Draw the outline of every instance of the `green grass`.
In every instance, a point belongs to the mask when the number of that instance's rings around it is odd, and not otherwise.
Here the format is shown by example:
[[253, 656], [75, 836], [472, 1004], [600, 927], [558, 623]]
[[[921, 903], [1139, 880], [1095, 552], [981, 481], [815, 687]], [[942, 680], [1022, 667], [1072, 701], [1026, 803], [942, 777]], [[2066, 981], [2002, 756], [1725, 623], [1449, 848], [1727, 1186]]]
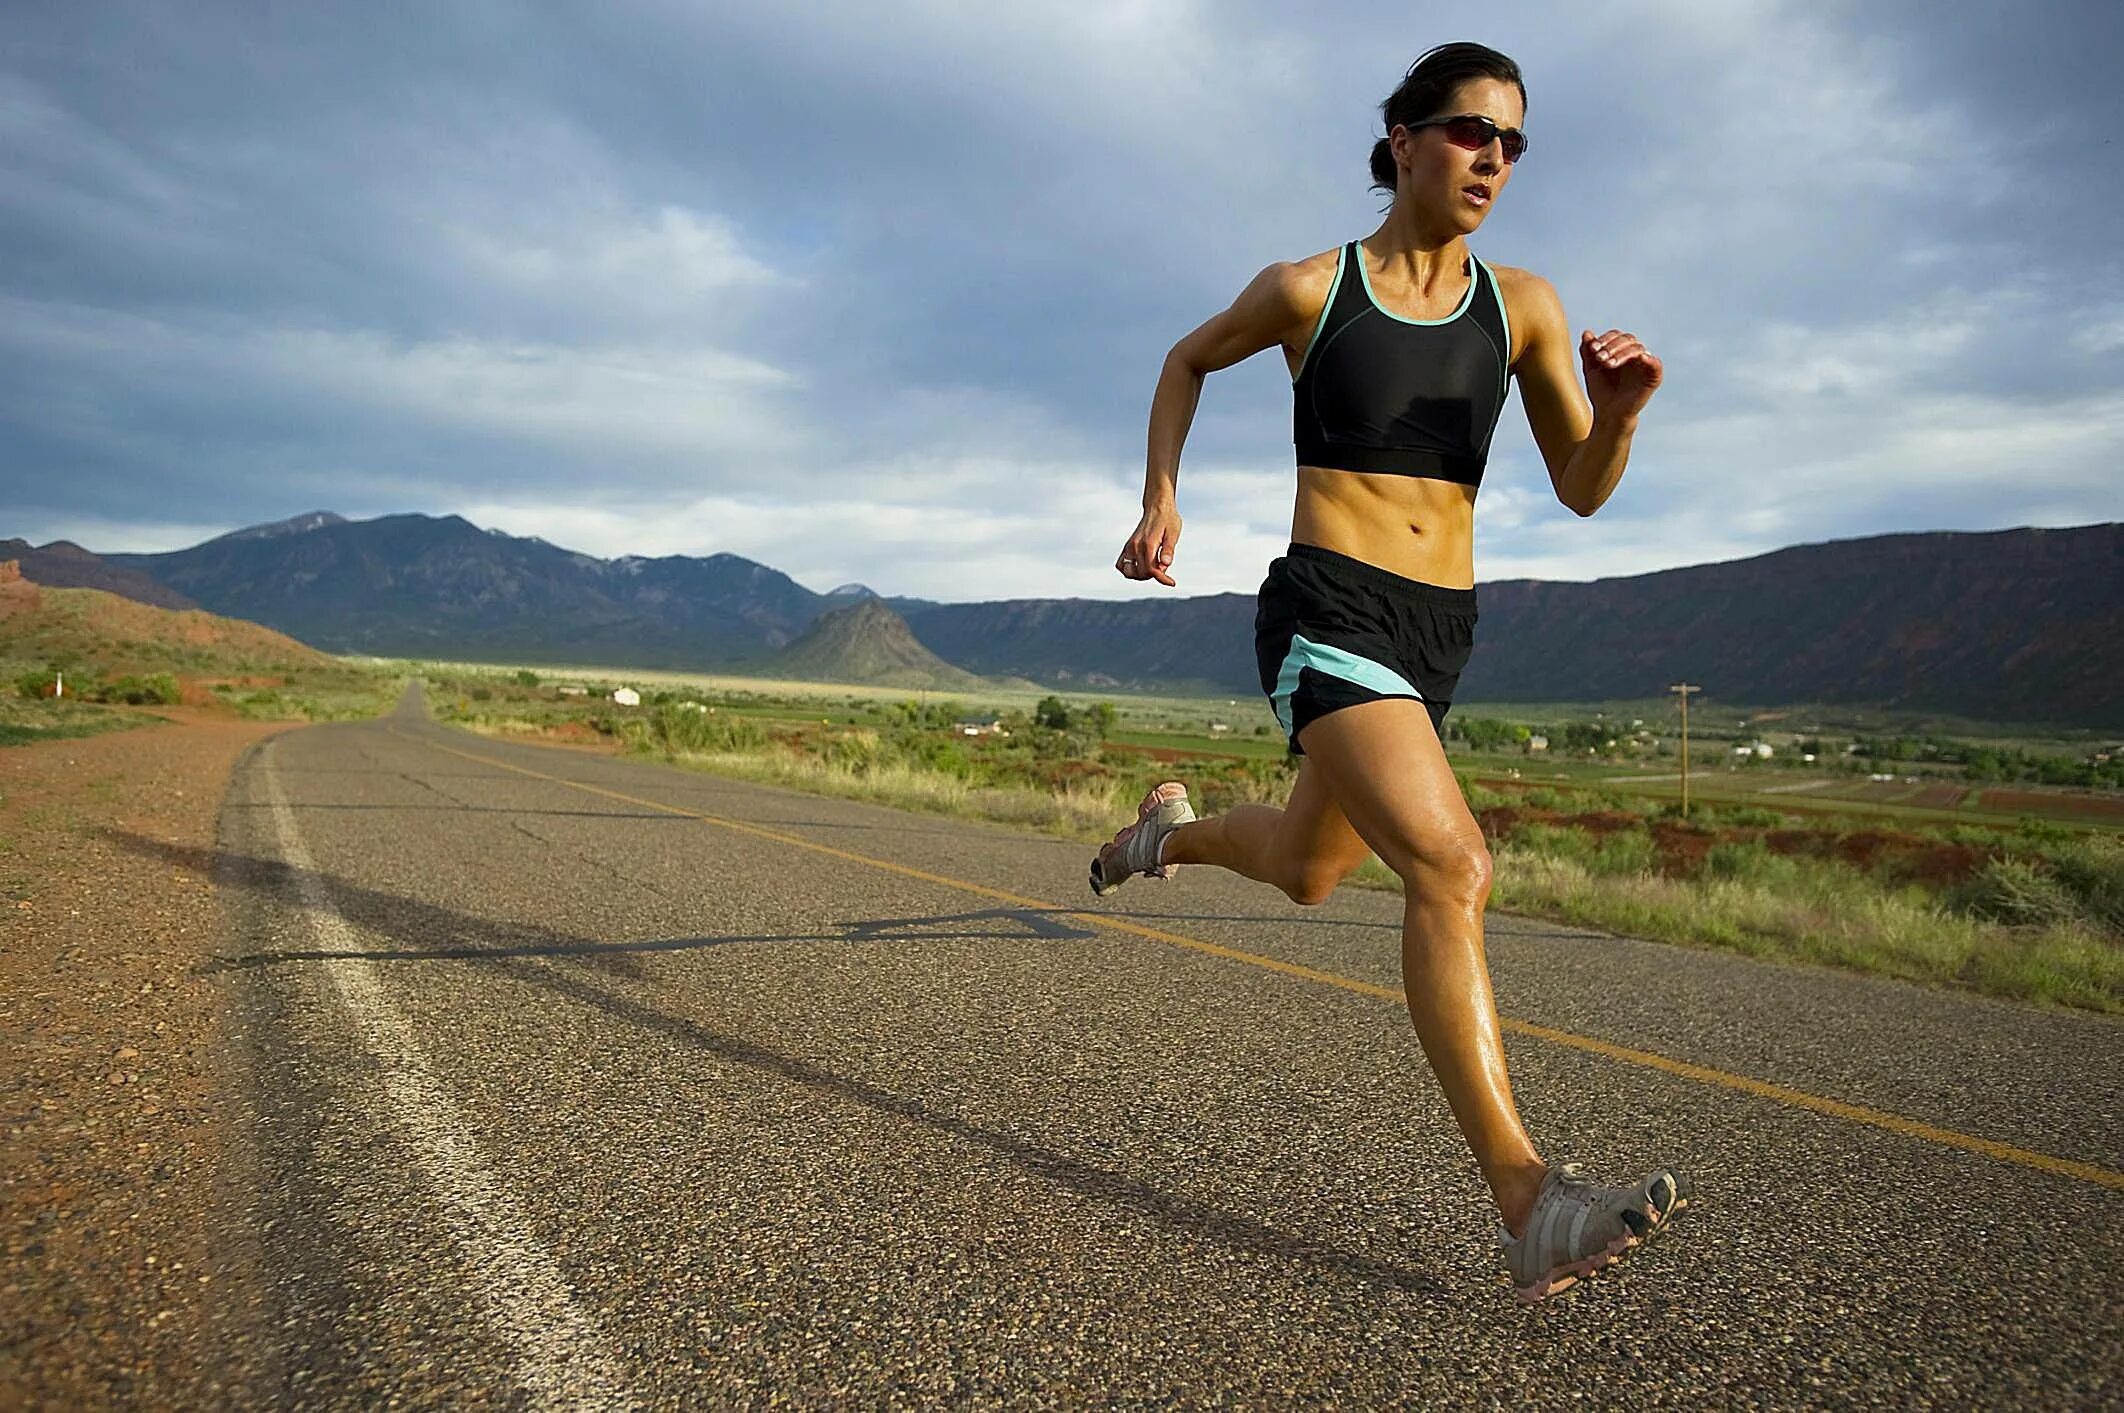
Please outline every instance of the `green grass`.
[[[1698, 864], [1676, 876], [1651, 829], [1677, 827], [1677, 804], [1614, 779], [1631, 768], [1572, 763], [1502, 781], [1464, 758], [1463, 789], [1475, 810], [1506, 806], [1554, 812], [1564, 823], [1521, 823], [1494, 836], [1495, 906], [1633, 935], [1979, 990], [1989, 995], [2124, 1012], [2124, 839], [2041, 821], [2001, 831], [1959, 811], [1861, 810], [1849, 818], [1807, 816], [1760, 792], [1700, 793], [1689, 825], [1721, 832]], [[636, 709], [553, 695], [553, 687], [476, 674], [439, 682], [432, 698], [443, 718], [489, 733], [521, 733], [575, 722], [623, 747], [703, 771], [947, 816], [980, 818], [1089, 842], [1105, 839], [1151, 782], [1176, 774], [1188, 780], [1204, 815], [1247, 801], [1283, 804], [1294, 775], [1277, 739], [1258, 752], [1251, 741], [1199, 736], [1203, 705], [1152, 707], [1180, 728], [1161, 732], [1130, 721], [1107, 748], [1089, 736], [1024, 727], [1011, 739], [958, 740], [947, 733], [954, 703], [824, 689], [794, 701], [747, 688], [708, 699], [697, 682], [657, 689], [696, 697], [700, 711], [672, 701]], [[1917, 849], [1965, 845], [1992, 860], [1965, 882], [1948, 888], [1912, 882], [1894, 858], [1868, 869], [1834, 856], [1843, 829], [1923, 814], [1945, 815], [1953, 826], [1923, 830]], [[1216, 755], [1163, 767], [1131, 747], [1198, 748], [1224, 746]], [[1399, 888], [1399, 880], [1372, 859], [1353, 880], [1361, 886]], [[1812, 838], [1814, 847], [1791, 854], [1769, 848], [1768, 836]], [[1587, 816], [1606, 823], [1597, 831], [1570, 822]]]
[[382, 714], [398, 700], [407, 682], [404, 676], [364, 666], [335, 665], [277, 672], [281, 685], [267, 687], [216, 686], [215, 693], [247, 719], [278, 721], [330, 721], [368, 719]]
[[2124, 1011], [2124, 944], [2076, 921], [2053, 920], [2013, 927], [1957, 912], [1949, 903], [1918, 888], [1882, 888], [1843, 868], [1813, 860], [1735, 855], [1716, 862], [1703, 879], [1676, 879], [1583, 856], [1545, 851], [1540, 841], [1513, 841], [1497, 849], [1493, 905], [1619, 933], [1768, 957], [1814, 962], [1915, 981], [1965, 986], [1995, 996], [2114, 1012]]
[[47, 740], [80, 738], [151, 724], [164, 724], [163, 719], [144, 711], [58, 699], [31, 700], [15, 696], [0, 697], [0, 747], [26, 744]]

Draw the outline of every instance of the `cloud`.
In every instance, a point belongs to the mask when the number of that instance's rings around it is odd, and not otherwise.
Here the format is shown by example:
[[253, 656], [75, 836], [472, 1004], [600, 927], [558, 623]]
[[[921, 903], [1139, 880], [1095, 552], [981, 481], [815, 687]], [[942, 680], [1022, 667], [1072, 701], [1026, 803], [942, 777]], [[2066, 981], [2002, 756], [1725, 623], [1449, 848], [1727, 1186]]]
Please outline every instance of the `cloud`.
[[[929, 597], [1142, 593], [1109, 569], [1136, 512], [1149, 398], [1164, 351], [1270, 262], [1328, 248], [1378, 222], [1363, 166], [1382, 98], [1433, 34], [1385, 4], [1038, 3], [699, 7], [651, 0], [594, 11], [306, 6], [262, 21], [246, 6], [48, 8], [14, 18], [0, 62], [0, 455], [13, 468], [0, 513], [18, 531], [88, 525], [116, 546], [186, 534], [208, 504], [222, 529], [326, 505], [349, 515], [442, 510], [600, 553], [744, 552], [822, 586], [850, 579]], [[1484, 16], [1483, 30], [1527, 69], [1534, 149], [1475, 244], [1484, 257], [1544, 272], [1578, 323], [1635, 328], [1669, 363], [1619, 495], [1590, 523], [1557, 507], [1514, 401], [1478, 508], [1478, 573], [1586, 577], [1879, 530], [2073, 522], [2114, 514], [2107, 471], [2124, 451], [2114, 392], [2124, 307], [2117, 183], [2096, 180], [2121, 112], [2094, 52], [2120, 33], [2115, 6], [2060, 6], [1942, 26], [1929, 8], [1635, 0], [1598, 11], [1552, 3]], [[1274, 351], [1209, 380], [1182, 463], [1183, 591], [1250, 590], [1289, 534], [1289, 381]]]

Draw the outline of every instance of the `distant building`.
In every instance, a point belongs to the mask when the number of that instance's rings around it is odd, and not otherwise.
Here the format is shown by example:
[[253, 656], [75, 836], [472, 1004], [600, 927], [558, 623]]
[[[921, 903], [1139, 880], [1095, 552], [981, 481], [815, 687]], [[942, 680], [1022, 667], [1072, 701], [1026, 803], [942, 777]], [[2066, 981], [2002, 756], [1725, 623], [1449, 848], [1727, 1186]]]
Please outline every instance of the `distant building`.
[[557, 688], [559, 695], [566, 697], [588, 697], [588, 688], [578, 685], [564, 685]]
[[1213, 735], [1219, 735], [1227, 733], [1231, 730], [1229, 724], [1221, 722], [1211, 722], [1208, 727], [1209, 733]]
[[610, 699], [616, 704], [623, 706], [639, 706], [641, 701], [639, 692], [634, 689], [626, 687], [621, 687], [614, 690]]
[[1550, 744], [1546, 735], [1534, 734], [1527, 739], [1526, 748], [1528, 752], [1544, 752], [1548, 750]]
[[987, 735], [1007, 736], [1010, 734], [1001, 724], [999, 717], [994, 715], [961, 719], [955, 722], [953, 728], [955, 734], [968, 737], [977, 737]]

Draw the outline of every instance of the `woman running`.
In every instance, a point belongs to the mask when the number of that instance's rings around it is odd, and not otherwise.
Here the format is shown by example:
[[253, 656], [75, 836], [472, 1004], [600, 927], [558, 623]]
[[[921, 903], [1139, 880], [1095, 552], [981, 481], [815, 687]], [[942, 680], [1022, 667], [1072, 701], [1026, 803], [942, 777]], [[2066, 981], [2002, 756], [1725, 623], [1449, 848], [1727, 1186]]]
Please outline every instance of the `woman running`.
[[1298, 486], [1289, 552], [1272, 563], [1259, 595], [1255, 635], [1260, 679], [1301, 767], [1286, 808], [1249, 805], [1196, 821], [1179, 782], [1162, 783], [1090, 866], [1093, 890], [1104, 896], [1136, 873], [1168, 878], [1177, 864], [1212, 863], [1275, 886], [1299, 904], [1319, 904], [1373, 852], [1404, 881], [1403, 987], [1416, 1032], [1499, 1208], [1503, 1262], [1521, 1298], [1533, 1302], [1613, 1263], [1687, 1205], [1687, 1187], [1667, 1168], [1626, 1187], [1603, 1187], [1540, 1157], [1515, 1112], [1484, 953], [1483, 917], [1492, 862], [1443, 752], [1438, 731], [1471, 649], [1476, 613], [1472, 551], [1473, 508], [1510, 375], [1517, 375], [1528, 420], [1559, 500], [1582, 517], [1596, 512], [1621, 478], [1638, 418], [1661, 380], [1661, 364], [1629, 332], [1583, 333], [1575, 343], [1592, 407], [1573, 373], [1573, 338], [1554, 288], [1534, 273], [1480, 262], [1467, 247], [1525, 152], [1525, 87], [1516, 63], [1488, 47], [1463, 42], [1425, 53], [1382, 106], [1387, 133], [1370, 155], [1374, 184], [1393, 194], [1383, 225], [1361, 241], [1262, 271], [1226, 310], [1183, 338], [1166, 357], [1151, 409], [1143, 516], [1115, 563], [1125, 577], [1169, 584], [1182, 522], [1175, 505], [1178, 462], [1206, 374], [1279, 346], [1293, 375]]

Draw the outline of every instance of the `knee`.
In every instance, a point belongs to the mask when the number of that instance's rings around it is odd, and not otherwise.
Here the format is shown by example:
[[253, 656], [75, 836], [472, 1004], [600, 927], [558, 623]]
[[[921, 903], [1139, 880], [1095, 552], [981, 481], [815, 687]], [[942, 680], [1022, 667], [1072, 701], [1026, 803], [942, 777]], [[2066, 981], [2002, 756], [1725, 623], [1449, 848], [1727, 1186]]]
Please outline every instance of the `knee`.
[[1431, 842], [1425, 847], [1408, 849], [1392, 866], [1401, 877], [1407, 890], [1427, 897], [1446, 898], [1478, 911], [1487, 903], [1493, 883], [1493, 859], [1479, 832]]

